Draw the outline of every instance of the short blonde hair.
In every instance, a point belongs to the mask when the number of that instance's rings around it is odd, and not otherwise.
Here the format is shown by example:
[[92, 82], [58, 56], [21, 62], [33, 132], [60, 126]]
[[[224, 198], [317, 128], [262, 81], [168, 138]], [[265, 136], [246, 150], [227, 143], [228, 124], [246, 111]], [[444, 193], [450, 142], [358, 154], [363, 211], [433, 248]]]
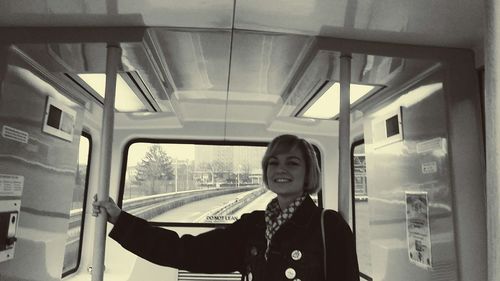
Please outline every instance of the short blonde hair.
[[304, 185], [304, 191], [311, 195], [320, 189], [320, 170], [318, 160], [312, 144], [305, 140], [294, 135], [286, 134], [275, 137], [268, 146], [266, 151], [262, 160], [263, 180], [267, 187], [268, 185], [267, 171], [268, 163], [270, 158], [279, 154], [286, 153], [297, 147], [302, 153], [304, 157], [306, 170]]

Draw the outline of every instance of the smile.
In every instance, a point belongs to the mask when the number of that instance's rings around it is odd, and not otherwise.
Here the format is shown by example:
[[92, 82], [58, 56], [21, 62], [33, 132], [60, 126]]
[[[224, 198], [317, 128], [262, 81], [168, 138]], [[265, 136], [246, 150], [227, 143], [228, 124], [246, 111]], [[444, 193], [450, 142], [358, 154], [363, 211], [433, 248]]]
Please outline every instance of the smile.
[[292, 181], [291, 179], [287, 178], [278, 178], [274, 179], [274, 182], [279, 183], [287, 183]]

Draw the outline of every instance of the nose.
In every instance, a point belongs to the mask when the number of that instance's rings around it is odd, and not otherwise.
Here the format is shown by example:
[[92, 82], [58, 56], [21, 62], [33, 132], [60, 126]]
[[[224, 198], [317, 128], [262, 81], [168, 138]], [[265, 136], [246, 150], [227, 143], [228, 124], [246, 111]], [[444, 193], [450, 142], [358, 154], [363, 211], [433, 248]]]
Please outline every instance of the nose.
[[286, 174], [287, 170], [285, 165], [280, 163], [280, 164], [276, 166], [276, 172], [278, 172], [276, 173], [285, 172]]

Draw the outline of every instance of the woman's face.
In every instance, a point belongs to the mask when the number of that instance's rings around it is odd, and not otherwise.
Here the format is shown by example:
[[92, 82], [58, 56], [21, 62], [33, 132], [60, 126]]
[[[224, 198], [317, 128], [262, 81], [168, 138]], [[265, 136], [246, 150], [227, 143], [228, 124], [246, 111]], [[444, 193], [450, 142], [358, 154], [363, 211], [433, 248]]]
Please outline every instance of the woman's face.
[[306, 164], [303, 155], [299, 148], [295, 147], [295, 148], [286, 153], [278, 154], [270, 157], [268, 161], [267, 170], [268, 188], [279, 196], [286, 198], [295, 198], [299, 196], [303, 193], [306, 170]]

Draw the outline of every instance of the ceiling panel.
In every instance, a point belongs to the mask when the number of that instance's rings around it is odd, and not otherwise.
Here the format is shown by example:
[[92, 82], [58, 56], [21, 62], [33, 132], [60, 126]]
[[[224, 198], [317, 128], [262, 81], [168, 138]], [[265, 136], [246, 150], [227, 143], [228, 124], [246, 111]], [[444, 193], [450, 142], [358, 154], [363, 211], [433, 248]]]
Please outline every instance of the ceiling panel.
[[[83, 73], [105, 73], [106, 53], [106, 45], [102, 43], [53, 43], [51, 44], [17, 44], [16, 48], [43, 68], [49, 75], [56, 76], [59, 83], [67, 84], [72, 87], [81, 90], [77, 83], [81, 85], [81, 81], [76, 76]], [[124, 43], [120, 44], [122, 51], [122, 58], [118, 66], [118, 72], [130, 72], [143, 93], [145, 93], [158, 111], [167, 112], [173, 112], [169, 94], [172, 94], [167, 89], [169, 84], [165, 82], [166, 78], [162, 74], [155, 66], [149, 54], [145, 43]]]
[[232, 27], [233, 0], [193, 0], [187, 1], [165, 0], [146, 0], [142, 1], [130, 0], [82, 0], [78, 1], [52, 0], [35, 1], [31, 0], [1, 0], [0, 5], [0, 26], [158, 26], [183, 27], [222, 28], [226, 29]]
[[282, 105], [282, 95], [287, 89], [311, 47], [314, 41], [314, 37], [287, 34], [241, 31], [235, 31], [233, 37], [233, 49], [231, 59], [231, 69], [226, 120], [230, 122], [244, 122], [267, 123], [269, 119], [274, 117], [277, 111]]
[[234, 25], [235, 29], [327, 36], [332, 37], [397, 43], [481, 49], [483, 44], [484, 14], [484, 1], [472, 0], [439, 1], [431, 0], [412, 1], [408, 0], [260, 0], [245, 1], [223, 0], [193, 0], [187, 1], [165, 0], [147, 0], [143, 1], [129, 0], [76, 0], [72, 1], [58, 0], [2, 0], [0, 4], [0, 26], [44, 26], [48, 27], [75, 26], [138, 26], [231, 29], [233, 25], [233, 8], [235, 8]]
[[[402, 87], [426, 71], [436, 66], [439, 62], [420, 59], [413, 59], [385, 56], [377, 56], [355, 53], [351, 55], [351, 83], [366, 85], [381, 86], [382, 90], [378, 94], [384, 91], [391, 92]], [[336, 82], [340, 82], [340, 67], [341, 53], [332, 51], [319, 50], [308, 65], [306, 70], [288, 96], [284, 96], [283, 106], [280, 109], [278, 116], [283, 117], [293, 117], [325, 86], [327, 81]]]
[[159, 55], [159, 63], [167, 78], [170, 88], [173, 92], [169, 93], [175, 110], [182, 120], [224, 120], [226, 104], [228, 83], [231, 39], [231, 31], [217, 30], [193, 29], [188, 30], [184, 29], [177, 30], [164, 28], [154, 28], [150, 32]]
[[153, 30], [154, 37], [161, 54], [161, 61], [171, 80], [172, 85], [179, 98], [182, 98], [182, 92], [201, 91], [213, 91], [218, 92], [227, 90], [228, 73], [229, 66], [231, 31], [225, 31], [182, 30], [158, 29]]
[[313, 37], [271, 33], [263, 33], [239, 31], [235, 31], [233, 38], [233, 49], [231, 59], [231, 64], [230, 89], [231, 94], [263, 94], [280, 96], [283, 92], [296, 71], [314, 39]]
[[241, 29], [328, 36], [333, 37], [374, 41], [450, 47], [473, 48], [482, 43], [483, 23], [483, 1], [472, 0], [446, 1], [422, 0], [418, 1], [402, 0], [317, 0], [305, 1], [301, 0], [255, 0], [251, 1], [237, 1], [235, 16], [235, 28]]
[[[323, 51], [310, 57], [309, 52], [317, 35], [375, 41], [469, 48], [482, 44], [482, 1], [472, 0], [443, 1], [427, 0], [416, 1], [404, 0], [260, 0], [244, 1], [222, 0], [195, 0], [191, 1], [157, 0], [136, 1], [128, 0], [82, 0], [78, 1], [50, 0], [0, 0], [0, 26], [125, 26], [152, 26], [145, 36], [145, 42], [123, 45], [122, 70], [137, 71], [148, 86], [164, 112], [176, 113], [180, 122], [215, 121], [268, 123], [279, 113], [280, 118], [288, 118], [308, 97], [322, 79], [335, 79], [338, 75], [338, 53]], [[51, 72], [103, 72], [105, 64], [105, 44], [77, 43], [73, 44], [27, 44], [21, 48]], [[424, 68], [415, 68], [411, 60], [369, 56], [357, 53], [353, 57], [353, 82], [388, 84], [396, 77], [401, 82], [409, 79]], [[299, 75], [305, 62], [309, 67], [304, 75]], [[236, 1], [233, 29], [233, 6]], [[405, 70], [396, 75], [394, 70]]]

